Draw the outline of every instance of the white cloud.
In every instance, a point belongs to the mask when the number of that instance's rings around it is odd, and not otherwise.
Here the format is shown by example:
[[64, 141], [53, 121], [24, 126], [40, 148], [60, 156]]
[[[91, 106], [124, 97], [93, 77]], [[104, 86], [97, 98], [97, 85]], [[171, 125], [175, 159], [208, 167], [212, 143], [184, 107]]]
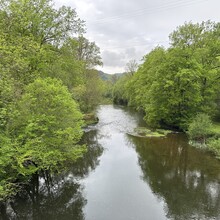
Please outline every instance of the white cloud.
[[136, 0], [73, 0], [55, 0], [57, 5], [67, 5], [75, 8], [80, 18], [86, 21], [87, 27], [87, 32], [86, 36], [92, 41], [95, 41], [102, 51], [102, 56], [104, 65], [101, 69], [108, 73], [124, 71], [124, 66], [129, 60], [134, 59], [139, 60], [154, 47], [159, 44], [161, 45], [168, 46], [168, 36], [177, 26], [181, 25], [186, 21], [199, 22], [209, 20], [216, 21], [220, 21], [220, 15], [219, 11], [220, 5], [220, 0]]

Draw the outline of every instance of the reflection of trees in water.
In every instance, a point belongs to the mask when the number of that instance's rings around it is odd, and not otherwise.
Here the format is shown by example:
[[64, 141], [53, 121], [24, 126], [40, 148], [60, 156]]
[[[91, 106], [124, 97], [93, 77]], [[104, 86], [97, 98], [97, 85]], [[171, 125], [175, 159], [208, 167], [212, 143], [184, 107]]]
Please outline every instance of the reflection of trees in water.
[[37, 220], [46, 219], [50, 220], [55, 219], [69, 219], [73, 218], [77, 220], [81, 220], [84, 219], [82, 209], [86, 202], [82, 195], [82, 189], [78, 183], [74, 182], [70, 179], [62, 177], [54, 177], [46, 172], [40, 176], [36, 175], [32, 178], [30, 185], [24, 190], [18, 194], [14, 202], [8, 203], [7, 208], [8, 214], [7, 212], [8, 219], [19, 219], [26, 220], [32, 219]]
[[184, 136], [172, 134], [165, 138], [157, 138], [145, 139], [128, 137], [131, 142], [135, 144], [136, 150], [139, 156], [139, 163], [143, 172], [143, 179], [147, 181], [152, 190], [159, 198], [164, 200], [167, 205], [167, 217], [173, 219], [211, 219], [216, 217], [220, 217], [220, 163], [214, 159], [200, 151], [189, 146], [188, 146]]
[[79, 178], [85, 177], [91, 170], [95, 169], [99, 162], [98, 158], [103, 153], [103, 148], [98, 144], [97, 135], [97, 131], [94, 130], [87, 133], [84, 137], [83, 143], [87, 144], [88, 150], [84, 157], [72, 166], [67, 169], [69, 170], [58, 175], [53, 175], [46, 171], [41, 173], [40, 175], [34, 175], [29, 185], [19, 193], [13, 201], [0, 206], [0, 219], [5, 220], [10, 219], [18, 219], [24, 220], [28, 219], [39, 220], [70, 220], [68, 219], [80, 220], [84, 220], [83, 207], [85, 206], [86, 202], [82, 192], [84, 188], [80, 184]]
[[87, 153], [85, 153], [84, 157], [78, 160], [69, 170], [76, 176], [80, 177], [84, 177], [88, 175], [90, 171], [95, 169], [99, 164], [99, 158], [103, 152], [103, 147], [98, 143], [99, 137], [98, 131], [96, 130], [91, 130], [85, 134], [83, 138], [82, 143], [87, 145], [88, 149]]

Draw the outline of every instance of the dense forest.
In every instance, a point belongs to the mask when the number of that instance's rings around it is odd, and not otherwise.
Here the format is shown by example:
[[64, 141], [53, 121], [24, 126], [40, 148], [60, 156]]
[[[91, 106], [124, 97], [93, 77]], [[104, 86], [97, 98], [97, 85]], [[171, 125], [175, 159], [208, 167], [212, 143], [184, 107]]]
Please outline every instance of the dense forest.
[[186, 131], [188, 131], [190, 138], [194, 140], [206, 142], [207, 138], [212, 137], [210, 144], [220, 157], [220, 129], [218, 124], [212, 124], [212, 120], [219, 121], [220, 115], [220, 23], [208, 21], [194, 24], [190, 22], [178, 27], [170, 35], [170, 46], [167, 50], [159, 45], [155, 48], [143, 58], [143, 62], [135, 72], [136, 66], [134, 62], [130, 64], [126, 75], [118, 80], [114, 87], [113, 96], [115, 103], [124, 104], [128, 104], [145, 113], [145, 119], [148, 125], [154, 128], [161, 127], [166, 127]]
[[206, 113], [213, 117], [219, 115], [220, 79], [220, 23], [206, 22], [199, 24], [186, 23], [170, 34], [170, 48], [166, 49], [159, 46], [154, 49], [144, 57], [143, 63], [139, 68], [135, 74], [128, 74], [115, 84], [114, 93], [115, 102], [128, 102], [128, 104], [137, 108], [142, 109], [146, 112], [146, 120], [150, 125], [155, 126], [163, 124], [183, 129], [187, 128], [188, 122], [199, 112]]
[[75, 10], [64, 6], [55, 10], [52, 0], [1, 0], [0, 5], [0, 94], [0, 138], [1, 142], [0, 151], [0, 200], [14, 194], [19, 187], [30, 179], [31, 175], [37, 172], [47, 170], [57, 171], [66, 163], [73, 161], [82, 156], [87, 147], [78, 145], [83, 133], [82, 129], [84, 113], [91, 112], [98, 103], [103, 89], [103, 84], [94, 66], [102, 64], [99, 49], [95, 44], [84, 37], [85, 31], [85, 22], [78, 17]]
[[218, 121], [220, 116], [220, 24], [209, 21], [199, 24], [187, 23], [177, 28], [170, 36], [170, 47], [166, 49], [159, 46], [143, 57], [143, 64], [139, 65], [133, 60], [127, 64], [125, 74], [106, 78], [107, 82], [103, 81], [95, 67], [102, 64], [99, 47], [85, 38], [85, 22], [80, 19], [74, 9], [63, 6], [57, 9], [53, 5], [52, 0], [0, 0], [0, 129], [0, 201], [14, 195], [24, 183], [28, 182], [33, 174], [48, 171], [58, 171], [67, 164], [71, 163], [82, 157], [87, 150], [86, 146], [78, 144], [82, 136], [86, 118], [101, 101], [103, 94], [108, 100], [112, 98], [115, 103], [128, 105], [144, 112], [147, 124], [153, 128], [166, 127], [187, 131], [192, 139], [207, 142], [220, 156], [220, 132], [213, 131], [212, 121]]

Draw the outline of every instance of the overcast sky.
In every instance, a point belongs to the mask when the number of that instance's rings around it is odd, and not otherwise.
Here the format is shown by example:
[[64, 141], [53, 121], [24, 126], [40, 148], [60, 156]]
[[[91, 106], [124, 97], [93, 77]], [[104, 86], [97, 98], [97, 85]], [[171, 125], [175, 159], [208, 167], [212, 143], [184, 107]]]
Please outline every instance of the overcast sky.
[[70, 6], [75, 9], [80, 18], [86, 21], [87, 32], [86, 37], [91, 41], [95, 41], [100, 48], [102, 58], [104, 65], [97, 68], [107, 73], [116, 73], [123, 72], [128, 61], [134, 59], [140, 64], [142, 57], [155, 47], [158, 45], [169, 46], [169, 34], [178, 26], [184, 24], [185, 21], [199, 22], [209, 20], [220, 22], [220, 0], [55, 0], [56, 4], [59, 6], [63, 5]]

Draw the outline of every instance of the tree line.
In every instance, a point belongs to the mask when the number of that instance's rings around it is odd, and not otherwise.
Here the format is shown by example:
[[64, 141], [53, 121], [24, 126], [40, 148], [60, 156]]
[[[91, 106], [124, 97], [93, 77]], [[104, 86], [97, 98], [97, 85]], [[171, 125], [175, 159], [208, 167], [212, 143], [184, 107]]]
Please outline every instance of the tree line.
[[78, 144], [82, 136], [83, 113], [92, 111], [99, 101], [103, 85], [94, 66], [102, 64], [99, 47], [84, 37], [85, 31], [85, 22], [79, 18], [75, 10], [65, 6], [55, 9], [51, 0], [0, 0], [0, 6], [0, 201], [15, 193], [17, 189], [29, 180], [32, 174], [45, 170], [55, 171], [68, 162], [74, 161], [85, 153], [86, 147]]
[[145, 112], [145, 119], [148, 124], [153, 127], [166, 126], [183, 130], [187, 130], [192, 119], [199, 113], [203, 113], [208, 115], [212, 118], [219, 117], [220, 113], [220, 35], [220, 24], [209, 21], [195, 24], [190, 22], [178, 27], [169, 36], [171, 46], [167, 49], [159, 45], [143, 57], [143, 62], [135, 73], [127, 74], [116, 82], [113, 91], [113, 97], [115, 103], [127, 104]]

